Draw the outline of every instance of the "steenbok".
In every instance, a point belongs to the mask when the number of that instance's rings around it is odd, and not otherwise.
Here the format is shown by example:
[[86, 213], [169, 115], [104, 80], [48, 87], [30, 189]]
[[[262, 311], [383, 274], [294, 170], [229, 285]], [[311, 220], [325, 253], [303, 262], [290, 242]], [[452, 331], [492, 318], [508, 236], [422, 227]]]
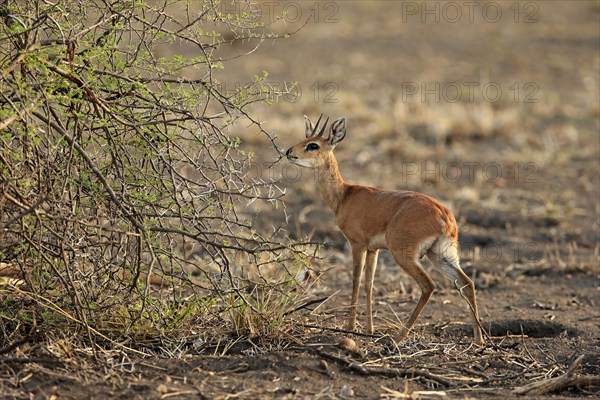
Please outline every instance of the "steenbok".
[[474, 282], [462, 271], [459, 263], [458, 246], [458, 230], [455, 218], [451, 211], [433, 198], [417, 192], [388, 190], [346, 183], [340, 174], [337, 161], [332, 150], [346, 136], [346, 117], [339, 118], [332, 124], [329, 137], [323, 137], [329, 118], [319, 130], [321, 116], [314, 127], [305, 115], [306, 129], [306, 139], [287, 150], [286, 155], [289, 161], [300, 166], [316, 169], [319, 188], [324, 200], [336, 215], [337, 224], [351, 246], [353, 261], [353, 286], [350, 312], [346, 327], [350, 330], [355, 329], [359, 291], [362, 272], [365, 265], [366, 311], [366, 331], [373, 334], [372, 309], [372, 288], [379, 249], [387, 249], [402, 269], [415, 279], [421, 289], [421, 296], [400, 337], [405, 337], [411, 329], [430, 297], [434, 289], [434, 283], [419, 261], [426, 255], [443, 274], [453, 281], [468, 302], [473, 330], [475, 343], [484, 344], [478, 316]]

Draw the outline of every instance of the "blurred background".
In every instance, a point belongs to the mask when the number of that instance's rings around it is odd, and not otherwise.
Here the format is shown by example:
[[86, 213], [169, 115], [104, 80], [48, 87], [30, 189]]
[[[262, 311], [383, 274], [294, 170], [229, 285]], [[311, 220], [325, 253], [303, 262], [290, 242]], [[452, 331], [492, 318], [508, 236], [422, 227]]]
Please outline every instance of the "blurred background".
[[[254, 3], [275, 33], [290, 35], [287, 39], [265, 40], [257, 49], [255, 41], [236, 42], [223, 49], [223, 57], [246, 53], [252, 54], [229, 61], [219, 76], [227, 90], [251, 81], [258, 72], [269, 72], [265, 82], [279, 88], [290, 88], [290, 93], [275, 100], [271, 106], [257, 106], [254, 111], [267, 130], [276, 134], [278, 147], [285, 149], [303, 138], [303, 113], [315, 120], [322, 113], [333, 118], [344, 115], [349, 118], [347, 138], [335, 149], [343, 176], [347, 181], [395, 189], [419, 190], [442, 199], [456, 211], [461, 225], [463, 250], [469, 258], [482, 247], [505, 249], [499, 258], [476, 259], [482, 264], [512, 263], [529, 257], [539, 261], [557, 242], [562, 253], [574, 242], [580, 252], [593, 253], [598, 244], [599, 184], [598, 180], [600, 59], [598, 25], [600, 3], [596, 1], [508, 2], [478, 2], [467, 5], [458, 2], [286, 1]], [[344, 247], [344, 238], [335, 230], [333, 214], [324, 208], [310, 172], [291, 167], [283, 161], [260, 173], [280, 176], [287, 191], [285, 199], [292, 212], [292, 232], [301, 235], [314, 234]], [[259, 135], [239, 125], [243, 145], [255, 152], [258, 164], [279, 159], [279, 154]], [[225, 6], [224, 12], [244, 12], [245, 2]]]

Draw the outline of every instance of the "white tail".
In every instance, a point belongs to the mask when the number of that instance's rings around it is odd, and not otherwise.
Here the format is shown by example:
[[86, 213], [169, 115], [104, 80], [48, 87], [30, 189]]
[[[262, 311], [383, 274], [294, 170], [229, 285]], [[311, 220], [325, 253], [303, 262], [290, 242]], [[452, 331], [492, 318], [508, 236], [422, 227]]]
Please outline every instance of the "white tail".
[[329, 136], [323, 137], [328, 120], [323, 125], [318, 132], [321, 116], [314, 127], [305, 115], [306, 129], [306, 139], [287, 150], [286, 156], [293, 164], [318, 170], [318, 185], [326, 203], [335, 212], [337, 224], [350, 244], [353, 258], [353, 287], [350, 313], [346, 328], [354, 330], [356, 322], [358, 297], [362, 271], [365, 266], [365, 275], [367, 331], [373, 334], [372, 309], [372, 290], [379, 249], [388, 249], [400, 267], [416, 280], [422, 292], [419, 300], [406, 325], [402, 338], [410, 331], [434, 290], [434, 282], [421, 265], [420, 260], [425, 254], [441, 272], [453, 281], [468, 301], [475, 342], [483, 345], [483, 338], [478, 315], [474, 282], [460, 269], [458, 250], [458, 227], [453, 213], [433, 198], [417, 192], [385, 190], [366, 186], [347, 184], [340, 174], [337, 161], [332, 150], [346, 136], [346, 118], [342, 117], [333, 122]]

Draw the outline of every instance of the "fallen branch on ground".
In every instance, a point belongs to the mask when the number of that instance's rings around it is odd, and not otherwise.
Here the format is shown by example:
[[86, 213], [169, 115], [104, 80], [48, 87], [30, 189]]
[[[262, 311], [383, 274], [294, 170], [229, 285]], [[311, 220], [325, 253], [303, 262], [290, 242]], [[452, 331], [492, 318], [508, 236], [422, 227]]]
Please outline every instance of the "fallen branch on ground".
[[347, 368], [362, 375], [377, 375], [391, 377], [413, 378], [418, 377], [433, 381], [445, 387], [451, 387], [455, 386], [452, 382], [446, 379], [418, 369], [406, 369], [382, 367], [368, 367], [360, 364], [349, 359], [320, 350], [316, 350], [317, 354], [322, 357], [335, 361], [342, 364]]
[[587, 387], [596, 386], [600, 386], [600, 377], [596, 376], [574, 376], [574, 374], [579, 367], [583, 360], [584, 355], [580, 355], [573, 363], [565, 373], [556, 377], [534, 382], [528, 384], [514, 389], [512, 393], [522, 395], [542, 395], [554, 392], [558, 392], [570, 387], [578, 387], [582, 386]]

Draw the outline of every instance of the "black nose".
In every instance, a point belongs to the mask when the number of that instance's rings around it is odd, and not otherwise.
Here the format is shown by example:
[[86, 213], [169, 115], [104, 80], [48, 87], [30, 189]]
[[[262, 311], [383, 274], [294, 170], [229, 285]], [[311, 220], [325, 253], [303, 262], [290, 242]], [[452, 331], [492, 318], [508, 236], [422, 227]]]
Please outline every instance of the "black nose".
[[292, 148], [289, 148], [286, 152], [286, 156], [289, 157], [290, 157], [292, 152]]

